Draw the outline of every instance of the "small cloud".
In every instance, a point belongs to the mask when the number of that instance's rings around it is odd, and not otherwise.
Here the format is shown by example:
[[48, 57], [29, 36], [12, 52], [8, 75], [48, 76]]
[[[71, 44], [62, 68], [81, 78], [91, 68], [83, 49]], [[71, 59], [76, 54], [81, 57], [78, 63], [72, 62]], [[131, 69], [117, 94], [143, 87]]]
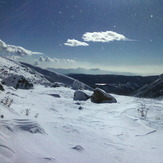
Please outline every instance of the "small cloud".
[[82, 46], [88, 46], [90, 45], [85, 42], [83, 42], [73, 39], [68, 39], [66, 43], [64, 43], [64, 45], [73, 47]]
[[104, 32], [85, 32], [87, 33], [83, 34], [83, 37], [82, 37], [84, 41], [88, 42], [92, 41], [93, 42], [106, 42], [115, 41], [119, 41], [123, 40], [124, 41], [128, 40], [124, 35], [111, 31], [108, 31]]
[[5, 43], [4, 41], [0, 40], [0, 49], [3, 53], [11, 55], [21, 56], [25, 56], [38, 54], [42, 54], [44, 53], [37, 52], [33, 52], [24, 48], [20, 46], [10, 45]]

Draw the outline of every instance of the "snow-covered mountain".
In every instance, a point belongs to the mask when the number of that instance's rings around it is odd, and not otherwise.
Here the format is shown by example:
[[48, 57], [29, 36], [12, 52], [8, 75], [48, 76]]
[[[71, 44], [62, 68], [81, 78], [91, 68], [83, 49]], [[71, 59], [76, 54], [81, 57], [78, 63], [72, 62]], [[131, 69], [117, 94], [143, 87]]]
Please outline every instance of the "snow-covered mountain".
[[37, 72], [32, 69], [28, 68], [28, 67], [23, 65], [18, 62], [16, 62], [10, 59], [0, 56], [0, 77], [1, 79], [6, 78], [12, 75], [23, 75], [30, 81], [34, 83], [42, 83], [40, 84], [46, 83], [46, 84], [50, 83], [44, 76]]
[[[43, 75], [47, 80], [53, 83], [54, 82], [60, 82], [66, 84], [68, 86], [72, 86], [72, 85], [75, 80], [74, 78], [69, 77], [65, 75], [60, 74], [56, 72], [45, 69], [39, 68], [41, 67], [34, 66], [30, 64], [26, 63], [20, 63], [22, 64], [30, 68], [31, 68], [36, 71]], [[87, 85], [83, 83], [84, 87], [87, 89], [92, 90], [92, 88]]]
[[[33, 83], [37, 83], [47, 85], [51, 84], [55, 82], [59, 82], [64, 84], [70, 88], [75, 80], [75, 79], [72, 78], [49, 70], [43, 69], [39, 67], [31, 65], [26, 63], [22, 63], [16, 62], [10, 59], [0, 56], [0, 78], [6, 78], [12, 75], [21, 75], [25, 76], [28, 80], [29, 81]], [[83, 83], [83, 86], [86, 88], [84, 89], [88, 89], [92, 90], [92, 88]]]
[[[56, 76], [40, 68], [25, 64], [14, 62], [5, 58], [0, 57], [0, 62], [1, 80], [13, 75], [23, 75], [27, 80], [33, 84], [33, 88], [27, 89], [15, 89], [15, 87], [3, 85], [4, 91], [0, 91], [0, 163], [132, 163], [162, 163], [163, 157], [162, 153], [163, 149], [163, 144], [162, 140], [163, 134], [163, 100], [145, 99], [141, 98], [113, 95], [116, 99], [118, 103], [104, 103], [100, 104], [94, 103], [89, 99], [85, 101], [74, 100], [74, 96], [75, 90], [70, 87], [61, 86], [59, 87], [51, 87], [51, 82], [53, 83]], [[73, 78], [67, 78], [58, 74], [57, 80], [65, 79], [60, 81], [69, 83], [73, 82]], [[88, 95], [92, 95], [92, 90], [82, 90]]]

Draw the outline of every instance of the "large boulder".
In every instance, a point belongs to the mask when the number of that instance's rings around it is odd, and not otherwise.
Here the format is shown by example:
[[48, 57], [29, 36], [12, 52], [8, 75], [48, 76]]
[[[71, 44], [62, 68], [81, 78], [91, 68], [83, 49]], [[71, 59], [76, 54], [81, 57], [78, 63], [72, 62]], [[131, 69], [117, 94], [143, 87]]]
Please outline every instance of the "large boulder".
[[80, 90], [84, 89], [84, 84], [81, 82], [77, 80], [75, 80], [72, 85], [72, 89], [76, 90], [80, 89]]
[[96, 88], [94, 91], [94, 92], [91, 97], [91, 101], [95, 103], [116, 103], [117, 101], [115, 98], [101, 89], [100, 88]]
[[14, 75], [10, 76], [2, 80], [2, 84], [9, 86], [12, 86], [16, 89], [28, 89], [33, 88], [33, 84], [29, 82], [28, 81], [24, 76], [20, 75]]
[[89, 99], [90, 97], [90, 96], [86, 94], [86, 93], [80, 90], [76, 90], [74, 93], [74, 100], [85, 101]]

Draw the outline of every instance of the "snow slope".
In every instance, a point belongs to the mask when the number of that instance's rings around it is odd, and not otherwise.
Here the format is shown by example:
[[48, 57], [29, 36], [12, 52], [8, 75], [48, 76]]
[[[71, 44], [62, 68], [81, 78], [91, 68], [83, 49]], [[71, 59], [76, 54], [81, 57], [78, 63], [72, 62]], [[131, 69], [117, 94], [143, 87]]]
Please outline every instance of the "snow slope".
[[[6, 58], [2, 56], [0, 56], [0, 79], [6, 78], [12, 75], [22, 75], [27, 78], [28, 81], [36, 84], [37, 83], [46, 85], [50, 85], [55, 82], [59, 82], [64, 84], [69, 87], [71, 87], [72, 86], [74, 81], [76, 81], [76, 80], [70, 77], [57, 73], [53, 72], [49, 70], [43, 69], [39, 67], [30, 65], [31, 64], [23, 63], [16, 62], [10, 59]], [[92, 88], [87, 85], [83, 83], [85, 89], [92, 90]]]
[[[85, 101], [74, 101], [73, 99], [75, 90], [63, 87], [52, 88], [44, 85], [40, 85], [39, 82], [35, 82], [34, 89], [27, 90], [17, 89], [10, 87], [4, 86], [5, 90], [6, 91], [0, 92], [0, 163], [150, 163], [162, 163], [163, 157], [162, 153], [163, 149], [163, 143], [162, 139], [163, 135], [163, 100], [156, 100], [113, 95], [117, 100], [117, 103], [107, 104], [97, 104], [93, 103], [89, 100]], [[25, 71], [22, 69], [16, 73], [26, 73], [26, 76], [31, 78], [36, 76], [29, 71]], [[9, 67], [13, 64], [6, 61], [5, 65]], [[88, 91], [84, 91], [90, 95], [94, 92]], [[38, 77], [34, 79], [38, 81], [40, 75], [38, 72]], [[12, 70], [7, 72], [12, 74]]]
[[[1, 109], [0, 114], [5, 116], [0, 121], [0, 157], [1, 163], [49, 163], [53, 162], [64, 163], [112, 163], [125, 162], [147, 163], [151, 162], [161, 163], [163, 158], [162, 152], [163, 150], [163, 144], [162, 140], [163, 134], [163, 101], [132, 98], [134, 97], [115, 96], [118, 102], [113, 104], [93, 104], [90, 100], [82, 102], [73, 101], [73, 97], [74, 91], [69, 88], [50, 88], [39, 85], [35, 85], [34, 90], [15, 90], [12, 88], [5, 87], [6, 91], [0, 94], [0, 98], [3, 99], [7, 96], [8, 98], [13, 99], [13, 103], [8, 107], [2, 104], [0, 105]], [[142, 118], [137, 110], [141, 103], [144, 103], [149, 110], [146, 118]], [[80, 151], [73, 149], [72, 148], [78, 145], [85, 149]], [[60, 98], [53, 96], [55, 94], [59, 94]], [[78, 110], [79, 106], [82, 106], [83, 110]]]
[[46, 84], [50, 83], [44, 76], [39, 73], [35, 71], [34, 70], [22, 65], [19, 63], [14, 61], [1, 56], [0, 57], [0, 79], [6, 78], [12, 75], [22, 75], [28, 79], [30, 81], [34, 83], [41, 83], [39, 84], [48, 83]]
[[[60, 82], [65, 84], [70, 87], [74, 84], [72, 83], [76, 80], [74, 78], [68, 77], [68, 76], [57, 73], [56, 72], [45, 69], [35, 66], [31, 65], [32, 64], [24, 63], [22, 62], [21, 64], [33, 69], [34, 70], [35, 70], [41, 74], [44, 75], [45, 78], [49, 81], [53, 83], [54, 82]], [[83, 83], [83, 84], [85, 88], [85, 89], [92, 90], [92, 88], [87, 85]]]

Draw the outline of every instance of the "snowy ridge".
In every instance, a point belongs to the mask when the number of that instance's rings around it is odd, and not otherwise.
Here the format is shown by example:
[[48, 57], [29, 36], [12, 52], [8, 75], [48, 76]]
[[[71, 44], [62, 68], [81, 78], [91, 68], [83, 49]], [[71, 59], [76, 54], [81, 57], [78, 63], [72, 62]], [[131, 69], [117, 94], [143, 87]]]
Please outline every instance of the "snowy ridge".
[[159, 78], [150, 84], [148, 85], [146, 85], [140, 89], [136, 92], [136, 96], [139, 97], [154, 98], [163, 98], [163, 73]]
[[[0, 56], [0, 78], [6, 78], [12, 75], [22, 75], [28, 79], [28, 81], [32, 82], [33, 83], [37, 83], [47, 85], [51, 85], [51, 83], [58, 82], [64, 83], [67, 86], [71, 87], [75, 79], [72, 78], [65, 75], [64, 75], [50, 71], [50, 70], [43, 69], [39, 67], [30, 65], [31, 64], [24, 63], [20, 63], [4, 57], [2, 56]], [[92, 90], [92, 88], [87, 85], [83, 83], [85, 89]]]
[[[68, 86], [72, 86], [72, 85], [75, 80], [75, 79], [72, 78], [65, 75], [60, 74], [53, 71], [47, 70], [48, 69], [43, 69], [39, 67], [31, 65], [32, 64], [24, 63], [20, 63], [35, 70], [41, 74], [43, 74], [46, 79], [53, 83], [54, 82], [60, 82], [66, 84]], [[87, 85], [83, 83], [86, 90], [87, 89], [92, 90], [92, 88]]]
[[[162, 154], [163, 148], [163, 144], [162, 140], [163, 134], [163, 100], [156, 100], [122, 96], [116, 95], [112, 95], [117, 99], [118, 103], [104, 104], [98, 104], [92, 103], [90, 99], [86, 101], [79, 101], [73, 100], [75, 90], [67, 87], [58, 87], [54, 88], [40, 84], [35, 82], [33, 89], [25, 90], [4, 86], [5, 91], [0, 91], [0, 163], [84, 163], [162, 163], [163, 158]], [[17, 73], [25, 73], [31, 79], [43, 79], [47, 81], [41, 73], [38, 73], [38, 76], [43, 78], [34, 78], [36, 75], [29, 73], [32, 71], [25, 71], [21, 68]], [[13, 62], [3, 59], [5, 60], [0, 60], [1, 64], [1, 68], [3, 68], [2, 64], [8, 67], [15, 66]], [[85, 90], [88, 95], [92, 95], [93, 91]], [[13, 73], [13, 70], [9, 71], [7, 73]]]
[[49, 81], [43, 76], [39, 73], [25, 66], [23, 66], [18, 62], [12, 60], [4, 57], [2, 56], [0, 56], [0, 77], [1, 79], [6, 78], [12, 75], [21, 75], [25, 76], [28, 80], [34, 83], [49, 83]]

